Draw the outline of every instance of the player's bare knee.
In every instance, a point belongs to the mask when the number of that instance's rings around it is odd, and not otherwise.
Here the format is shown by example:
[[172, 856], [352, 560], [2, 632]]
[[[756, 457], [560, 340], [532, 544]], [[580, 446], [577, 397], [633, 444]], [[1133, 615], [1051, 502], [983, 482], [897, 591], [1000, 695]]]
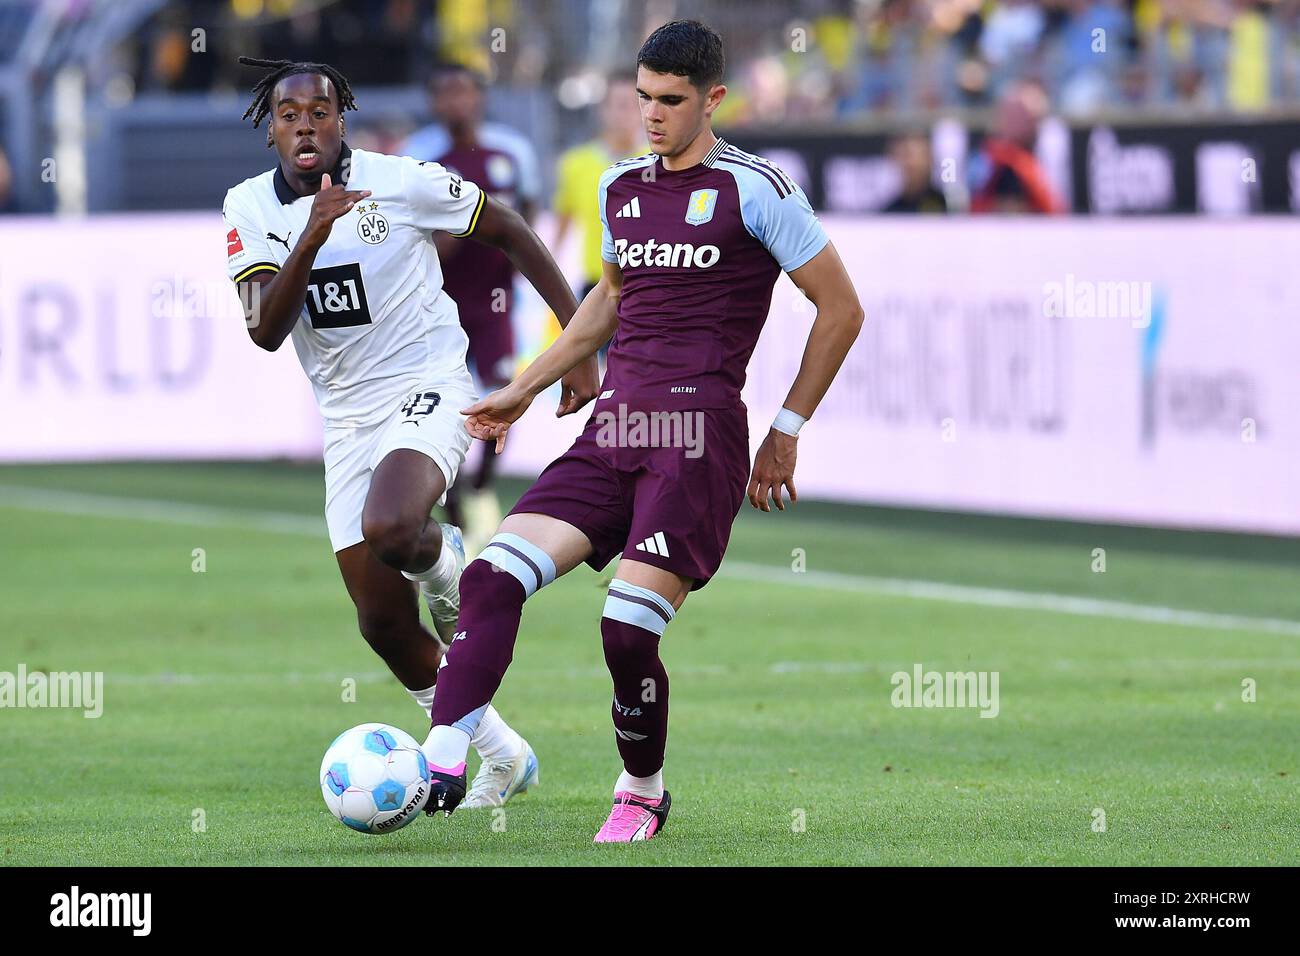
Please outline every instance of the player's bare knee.
[[400, 569], [409, 569], [418, 555], [420, 538], [425, 522], [409, 519], [394, 513], [372, 512], [368, 511], [363, 515], [362, 535], [377, 557], [387, 565]]

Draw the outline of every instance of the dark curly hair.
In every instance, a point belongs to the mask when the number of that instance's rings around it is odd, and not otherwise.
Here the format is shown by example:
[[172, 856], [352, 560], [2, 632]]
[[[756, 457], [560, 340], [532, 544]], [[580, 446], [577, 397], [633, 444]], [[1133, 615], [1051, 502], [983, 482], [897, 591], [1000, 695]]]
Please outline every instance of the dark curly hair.
[[240, 56], [237, 61], [243, 65], [262, 68], [267, 71], [253, 88], [253, 98], [242, 118], [247, 119], [251, 117], [254, 127], [260, 126], [261, 121], [272, 111], [271, 95], [276, 85], [285, 77], [301, 74], [318, 74], [328, 79], [336, 91], [340, 112], [357, 109], [349, 82], [337, 69], [327, 64], [281, 60], [269, 60]]

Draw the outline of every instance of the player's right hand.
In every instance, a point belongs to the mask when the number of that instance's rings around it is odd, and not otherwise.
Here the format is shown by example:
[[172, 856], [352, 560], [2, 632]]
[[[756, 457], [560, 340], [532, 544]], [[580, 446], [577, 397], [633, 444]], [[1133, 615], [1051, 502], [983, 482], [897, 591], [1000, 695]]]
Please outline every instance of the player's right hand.
[[467, 416], [465, 427], [470, 435], [479, 440], [495, 440], [495, 451], [498, 455], [504, 450], [506, 435], [511, 425], [521, 417], [531, 404], [534, 396], [512, 384], [493, 392], [477, 402], [461, 410], [461, 414]]
[[334, 222], [352, 210], [356, 203], [372, 194], [370, 190], [346, 190], [342, 184], [332, 184], [329, 173], [324, 173], [321, 179], [321, 187], [314, 198], [304, 237], [308, 241], [321, 246], [327, 240]]
[[585, 360], [579, 363], [560, 379], [561, 394], [556, 413], [557, 417], [575, 413], [597, 396], [600, 390], [600, 382], [599, 369], [596, 355], [592, 354]]
[[779, 511], [784, 511], [783, 488], [789, 491], [791, 504], [797, 501], [797, 493], [793, 479], [797, 456], [797, 438], [772, 428], [756, 452], [747, 495], [752, 506], [764, 512], [770, 512], [773, 503]]

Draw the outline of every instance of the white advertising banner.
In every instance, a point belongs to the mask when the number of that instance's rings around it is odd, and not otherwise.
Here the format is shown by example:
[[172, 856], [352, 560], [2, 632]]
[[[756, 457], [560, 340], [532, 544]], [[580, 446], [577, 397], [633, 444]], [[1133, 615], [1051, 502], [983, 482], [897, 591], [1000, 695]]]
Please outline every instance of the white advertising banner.
[[[826, 217], [825, 224], [857, 287], [867, 316], [862, 335], [817, 414], [800, 436], [797, 481], [801, 495], [857, 502], [1176, 526], [1300, 534], [1300, 277], [1291, 261], [1300, 247], [1300, 223], [1284, 219], [957, 219]], [[312, 396], [290, 347], [271, 355], [250, 344], [224, 266], [220, 217], [198, 214], [57, 220], [41, 217], [0, 218], [0, 461], [319, 456], [322, 438]], [[815, 310], [782, 277], [745, 388], [753, 447], [761, 440], [794, 378]], [[587, 415], [556, 421], [553, 396], [544, 396], [512, 432], [502, 470], [531, 477], [568, 446]], [[527, 301], [523, 324], [535, 328], [536, 303]]]
[[[801, 431], [796, 482], [802, 496], [879, 504], [1169, 526], [1300, 534], [1300, 273], [1291, 261], [1300, 249], [1300, 222], [1284, 219], [959, 219], [826, 217], [823, 221], [858, 290], [867, 317], [862, 334], [813, 420]], [[749, 410], [751, 447], [757, 449], [796, 374], [815, 310], [783, 276], [750, 368], [744, 398]], [[577, 426], [554, 421], [551, 400], [532, 409], [507, 451], [510, 471], [533, 474], [566, 446]]]
[[224, 230], [219, 214], [103, 216], [71, 220], [42, 216], [0, 217], [0, 462], [162, 458], [230, 458], [320, 455], [323, 441], [314, 398], [290, 344], [271, 354], [254, 346], [248, 337], [238, 299], [224, 269]]

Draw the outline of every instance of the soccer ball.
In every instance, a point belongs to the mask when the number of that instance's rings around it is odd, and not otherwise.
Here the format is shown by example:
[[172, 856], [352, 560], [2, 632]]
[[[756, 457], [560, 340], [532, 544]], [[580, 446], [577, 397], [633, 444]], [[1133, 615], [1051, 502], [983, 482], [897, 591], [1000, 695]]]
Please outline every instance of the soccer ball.
[[343, 824], [362, 833], [377, 834], [390, 833], [410, 823], [423, 809], [430, 790], [430, 776], [427, 761], [416, 740], [401, 729], [380, 723], [364, 723], [339, 734], [326, 751], [320, 769], [321, 790], [327, 807]]

